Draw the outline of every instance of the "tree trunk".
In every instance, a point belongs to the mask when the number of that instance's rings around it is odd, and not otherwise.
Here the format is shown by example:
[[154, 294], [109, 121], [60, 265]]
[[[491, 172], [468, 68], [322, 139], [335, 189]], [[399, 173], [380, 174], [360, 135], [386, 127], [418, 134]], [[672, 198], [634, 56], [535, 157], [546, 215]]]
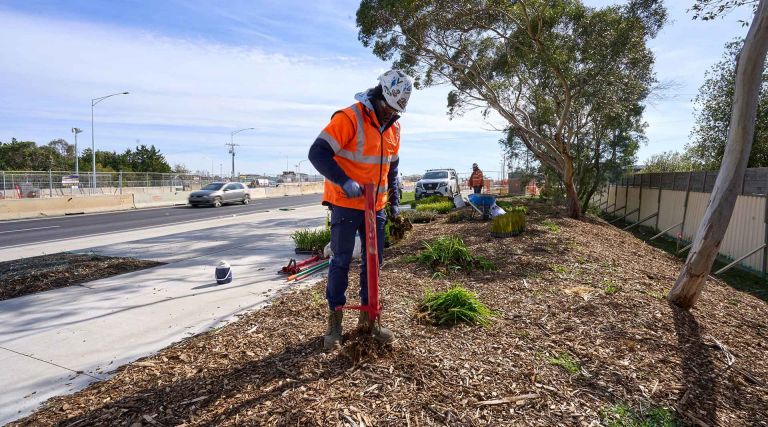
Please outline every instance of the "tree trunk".
[[568, 155], [564, 155], [565, 160], [565, 164], [563, 176], [563, 183], [567, 197], [568, 216], [575, 219], [581, 219], [581, 208], [580, 203], [574, 182], [574, 171], [572, 158]]
[[729, 223], [750, 154], [754, 131], [758, 98], [768, 46], [768, 0], [761, 0], [752, 22], [743, 47], [737, 59], [734, 98], [727, 144], [721, 167], [704, 216], [695, 236], [691, 250], [675, 284], [668, 296], [669, 301], [683, 308], [688, 309], [695, 305], [706, 281]]

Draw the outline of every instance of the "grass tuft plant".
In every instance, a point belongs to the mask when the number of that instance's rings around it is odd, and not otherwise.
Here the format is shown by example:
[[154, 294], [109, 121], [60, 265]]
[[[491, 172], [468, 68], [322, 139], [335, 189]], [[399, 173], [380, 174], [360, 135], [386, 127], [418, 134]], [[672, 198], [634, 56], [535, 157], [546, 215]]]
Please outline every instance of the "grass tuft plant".
[[497, 237], [504, 237], [517, 235], [524, 231], [526, 223], [525, 215], [515, 211], [494, 217], [490, 227], [491, 234]]
[[541, 225], [548, 229], [551, 232], [555, 233], [559, 232], [560, 229], [558, 225], [551, 220], [547, 219], [547, 220], [542, 221]]
[[330, 228], [319, 228], [317, 229], [305, 229], [294, 231], [290, 236], [293, 240], [298, 250], [303, 251], [322, 251], [326, 245], [330, 242]]
[[458, 286], [456, 286], [446, 291], [440, 292], [427, 291], [423, 299], [418, 308], [419, 315], [428, 319], [432, 322], [439, 325], [454, 325], [460, 322], [479, 325], [486, 325], [490, 322], [492, 314], [491, 310], [479, 300], [477, 294]]
[[488, 270], [496, 270], [496, 266], [490, 261], [482, 257], [476, 257], [472, 255], [460, 237], [454, 236], [443, 236], [431, 242], [423, 242], [424, 249], [417, 255], [411, 257], [411, 261], [416, 261], [429, 266], [436, 270], [442, 268], [452, 271], [464, 270], [469, 272], [475, 269]]
[[563, 352], [558, 355], [549, 359], [549, 363], [553, 365], [558, 366], [562, 368], [571, 374], [578, 374], [581, 370], [579, 363], [568, 353]]
[[442, 202], [428, 203], [421, 203], [416, 205], [416, 211], [432, 211], [436, 212], [440, 214], [445, 214], [451, 211], [454, 207], [453, 203], [449, 201], [440, 201]]
[[607, 427], [673, 427], [682, 426], [683, 424], [675, 413], [670, 409], [663, 407], [652, 408], [642, 413], [636, 412], [626, 405], [622, 404], [618, 404], [600, 411], [601, 424]]
[[437, 217], [437, 213], [433, 211], [420, 211], [410, 210], [408, 211], [404, 211], [400, 214], [407, 219], [412, 223], [428, 223], [434, 221]]
[[437, 195], [433, 195], [418, 200], [414, 200], [411, 202], [411, 206], [414, 210], [418, 205], [427, 204], [431, 204], [445, 202], [449, 202], [453, 205], [453, 200], [449, 197]]

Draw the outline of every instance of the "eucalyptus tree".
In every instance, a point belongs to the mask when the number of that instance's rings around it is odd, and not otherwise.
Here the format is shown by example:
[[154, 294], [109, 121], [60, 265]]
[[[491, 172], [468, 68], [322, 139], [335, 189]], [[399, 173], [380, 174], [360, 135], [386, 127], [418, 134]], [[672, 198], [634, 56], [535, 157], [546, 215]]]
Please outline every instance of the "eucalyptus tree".
[[[454, 117], [472, 109], [480, 109], [486, 118], [494, 110], [506, 123], [507, 131], [520, 140], [543, 165], [556, 171], [565, 189], [570, 216], [578, 218], [581, 214], [576, 178], [578, 145], [590, 140], [589, 150], [601, 152], [612, 131], [610, 117], [626, 117], [626, 108], [635, 107], [645, 96], [654, 80], [652, 70], [653, 56], [647, 45], [648, 40], [656, 35], [666, 19], [666, 11], [659, 0], [632, 0], [626, 5], [597, 8], [586, 7], [580, 0], [426, 0], [362, 0], [357, 13], [360, 40], [378, 56], [415, 75], [417, 86], [449, 84], [453, 87], [448, 96], [448, 113]], [[598, 157], [592, 154], [585, 157], [588, 161]]]
[[[745, 40], [737, 59], [730, 124], [722, 163], [708, 204], [691, 246], [690, 252], [668, 297], [669, 301], [686, 309], [693, 307], [700, 296], [730, 221], [749, 158], [754, 135], [760, 89], [762, 84], [766, 57], [768, 50], [768, 0], [760, 0]], [[699, 0], [696, 4], [711, 3], [707, 0]]]

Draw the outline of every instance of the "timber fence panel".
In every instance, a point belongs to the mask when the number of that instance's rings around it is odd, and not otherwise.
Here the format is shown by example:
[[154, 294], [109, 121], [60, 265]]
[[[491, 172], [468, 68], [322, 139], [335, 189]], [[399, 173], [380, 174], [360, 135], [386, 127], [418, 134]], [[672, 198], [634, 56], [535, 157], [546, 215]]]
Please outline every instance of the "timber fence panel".
[[[662, 190], [659, 217], [659, 230], [665, 230], [674, 225], [682, 222], [683, 218], [685, 193], [684, 191]], [[680, 233], [680, 226], [670, 229], [666, 234], [674, 238]]]
[[[683, 231], [683, 240], [692, 241], [703, 218], [711, 194], [691, 191], [689, 198], [687, 212], [685, 222], [685, 228]], [[703, 184], [703, 179], [699, 182]]]
[[[629, 213], [634, 211], [638, 209], [640, 202], [640, 187], [630, 187], [627, 197], [628, 198], [626, 212]], [[634, 212], [626, 217], [625, 220], [627, 222], [635, 222], [640, 219], [639, 212]]]
[[[642, 219], [649, 217], [658, 211], [658, 192], [661, 190], [654, 188], [643, 188], [642, 196], [641, 209], [639, 213], [639, 218]], [[645, 220], [641, 225], [654, 225], [656, 222], [655, 217]]]
[[[756, 196], [738, 196], [737, 201], [726, 233], [719, 249], [719, 253], [732, 259], [736, 259], [763, 244], [765, 236], [765, 198]], [[762, 251], [759, 251], [739, 263], [757, 272], [762, 271]]]

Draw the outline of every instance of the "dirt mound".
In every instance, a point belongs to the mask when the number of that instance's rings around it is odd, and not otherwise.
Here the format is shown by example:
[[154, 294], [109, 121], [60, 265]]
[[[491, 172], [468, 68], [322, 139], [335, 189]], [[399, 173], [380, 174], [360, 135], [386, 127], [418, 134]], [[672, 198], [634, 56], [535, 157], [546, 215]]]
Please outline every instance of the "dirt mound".
[[[418, 224], [405, 240], [387, 251], [381, 278], [384, 323], [396, 333], [396, 341], [385, 349], [354, 333], [356, 313], [347, 313], [344, 322], [346, 343], [338, 352], [321, 352], [326, 309], [322, 284], [281, 296], [275, 303], [219, 330], [193, 337], [158, 354], [120, 369], [112, 379], [96, 384], [74, 395], [52, 399], [47, 407], [18, 423], [24, 425], [133, 425], [353, 425], [357, 426], [492, 425], [630, 425], [641, 421], [659, 425], [691, 424], [733, 426], [768, 425], [768, 309], [765, 302], [712, 279], [694, 311], [686, 312], [670, 307], [664, 298], [680, 267], [680, 261], [601, 221], [576, 221], [558, 217], [554, 211], [538, 211], [532, 205], [527, 232], [515, 238], [490, 239], [486, 224], [473, 222]], [[473, 291], [497, 314], [491, 325], [439, 328], [414, 320], [414, 310], [425, 289], [444, 289], [457, 284]], [[493, 260], [499, 271], [456, 272], [437, 280], [426, 267], [404, 261], [419, 250], [422, 242], [442, 235], [460, 235], [474, 254]], [[350, 302], [358, 286], [350, 285]]]

